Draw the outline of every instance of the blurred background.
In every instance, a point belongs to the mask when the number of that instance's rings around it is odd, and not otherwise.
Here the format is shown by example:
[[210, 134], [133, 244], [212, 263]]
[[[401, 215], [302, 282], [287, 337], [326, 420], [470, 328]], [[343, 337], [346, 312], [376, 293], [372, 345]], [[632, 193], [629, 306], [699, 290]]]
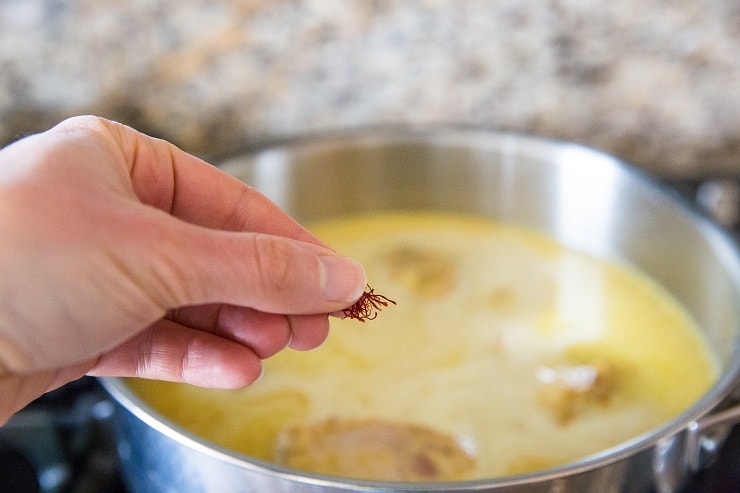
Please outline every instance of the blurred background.
[[0, 145], [48, 127], [70, 115], [91, 113], [116, 119], [203, 156], [223, 156], [266, 138], [388, 124], [419, 126], [450, 124], [517, 131], [579, 142], [612, 153], [657, 175], [687, 179], [712, 175], [740, 175], [740, 3], [733, 0], [617, 0], [609, 2], [590, 0], [241, 0], [219, 1], [129, 0], [0, 0]]

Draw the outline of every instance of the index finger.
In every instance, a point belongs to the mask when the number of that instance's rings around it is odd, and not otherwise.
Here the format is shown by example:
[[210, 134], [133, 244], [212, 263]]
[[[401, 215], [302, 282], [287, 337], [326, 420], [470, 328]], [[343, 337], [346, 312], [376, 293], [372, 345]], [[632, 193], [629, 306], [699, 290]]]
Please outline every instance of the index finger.
[[148, 136], [122, 124], [101, 118], [88, 116], [70, 118], [54, 128], [66, 131], [78, 129], [104, 135], [121, 155], [129, 174], [135, 192], [140, 201], [163, 210], [187, 222], [209, 228], [231, 231], [251, 231], [277, 235], [322, 245], [318, 239], [266, 197], [255, 189], [208, 163], [183, 151], [167, 141]]

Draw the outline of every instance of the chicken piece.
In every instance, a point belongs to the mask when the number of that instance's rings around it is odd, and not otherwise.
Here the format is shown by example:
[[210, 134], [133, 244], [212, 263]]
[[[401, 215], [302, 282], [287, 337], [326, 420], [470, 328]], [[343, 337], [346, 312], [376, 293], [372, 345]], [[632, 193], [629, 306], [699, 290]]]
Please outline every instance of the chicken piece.
[[391, 277], [405, 286], [411, 291], [420, 296], [433, 298], [443, 296], [451, 292], [455, 284], [455, 267], [453, 259], [433, 250], [409, 245], [401, 245], [389, 252], [383, 257], [383, 261], [390, 272]]
[[387, 422], [379, 419], [361, 420], [330, 418], [316, 423], [288, 428], [279, 433], [276, 445], [275, 463], [294, 469], [320, 474], [369, 480], [390, 481], [450, 481], [462, 479], [474, 468], [475, 461], [452, 436], [418, 425]]
[[614, 392], [614, 383], [613, 372], [609, 365], [603, 362], [593, 364], [551, 367], [542, 367], [538, 372], [538, 378], [545, 384], [539, 394], [539, 401], [553, 416], [559, 425], [564, 426], [570, 423], [582, 413], [595, 406], [606, 406]]

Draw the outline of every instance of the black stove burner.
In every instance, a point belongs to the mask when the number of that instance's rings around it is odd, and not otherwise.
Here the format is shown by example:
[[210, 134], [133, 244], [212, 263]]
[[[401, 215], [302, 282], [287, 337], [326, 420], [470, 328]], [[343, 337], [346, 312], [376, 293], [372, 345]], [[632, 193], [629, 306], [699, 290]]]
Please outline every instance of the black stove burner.
[[[86, 377], [45, 395], [14, 416], [0, 431], [0, 493], [128, 493], [121, 477], [111, 423], [114, 405], [95, 379]], [[668, 183], [678, 192], [698, 204], [713, 219], [728, 230], [740, 241], [740, 178], [721, 178], [714, 180]], [[735, 425], [713, 464], [698, 474], [685, 493], [740, 493], [740, 425]]]
[[113, 412], [113, 403], [94, 379], [86, 377], [45, 395], [14, 416], [0, 431], [0, 492], [17, 493], [96, 493], [101, 492], [126, 493], [120, 475], [115, 442], [110, 422]]
[[733, 429], [721, 452], [719, 454], [715, 463], [710, 467], [700, 473], [687, 493], [740, 493], [740, 426], [736, 425]]

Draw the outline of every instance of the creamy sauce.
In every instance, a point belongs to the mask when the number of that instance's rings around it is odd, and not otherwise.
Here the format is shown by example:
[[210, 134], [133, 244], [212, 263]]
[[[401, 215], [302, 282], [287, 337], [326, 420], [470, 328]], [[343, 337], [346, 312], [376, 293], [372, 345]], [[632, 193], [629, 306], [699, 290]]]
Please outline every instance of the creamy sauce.
[[271, 462], [277, 434], [285, 427], [329, 418], [377, 418], [423, 425], [456, 436], [475, 459], [474, 478], [515, 474], [565, 464], [626, 441], [678, 415], [703, 394], [715, 380], [718, 370], [703, 338], [688, 315], [664, 290], [637, 270], [569, 250], [534, 232], [467, 216], [399, 213], [353, 218], [314, 225], [312, 230], [332, 247], [363, 262], [374, 289], [398, 302], [372, 321], [332, 320], [331, 336], [321, 348], [306, 353], [286, 350], [265, 362], [265, 377], [253, 386], [237, 391], [207, 390], [180, 384], [131, 380], [130, 385], [159, 412], [198, 435], [224, 447]]

